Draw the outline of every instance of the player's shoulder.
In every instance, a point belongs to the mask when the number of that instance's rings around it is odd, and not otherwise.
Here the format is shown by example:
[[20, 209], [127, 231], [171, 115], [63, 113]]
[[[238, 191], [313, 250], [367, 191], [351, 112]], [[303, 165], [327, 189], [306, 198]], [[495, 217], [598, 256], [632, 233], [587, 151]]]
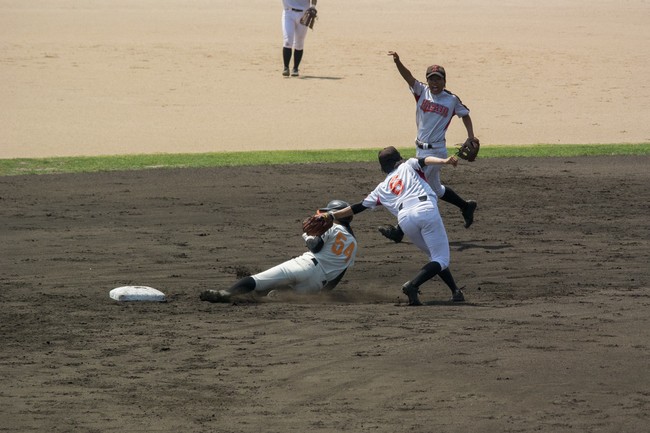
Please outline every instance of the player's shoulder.
[[456, 94], [452, 92], [447, 89], [444, 89], [442, 93], [444, 95], [449, 98], [453, 99], [459, 103], [463, 104], [462, 103], [462, 101], [460, 97]]
[[411, 158], [406, 159], [402, 165], [403, 165], [412, 169], [418, 169], [419, 167], [419, 165], [418, 158], [414, 157], [409, 157]]
[[350, 226], [346, 224], [340, 224], [339, 227], [340, 227], [340, 231], [346, 234], [347, 235], [354, 237], [354, 235]]
[[413, 84], [410, 88], [413, 93], [416, 94], [420, 94], [428, 88], [425, 84], [420, 81], [416, 79]]
[[459, 99], [458, 95], [446, 88], [445, 88], [442, 93], [442, 95], [446, 97]]

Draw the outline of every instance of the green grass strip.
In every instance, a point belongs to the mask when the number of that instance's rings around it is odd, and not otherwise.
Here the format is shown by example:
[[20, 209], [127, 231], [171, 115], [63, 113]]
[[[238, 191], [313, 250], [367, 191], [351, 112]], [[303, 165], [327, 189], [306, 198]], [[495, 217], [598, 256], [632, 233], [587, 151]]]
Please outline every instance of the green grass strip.
[[[0, 176], [71, 173], [126, 170], [140, 170], [156, 168], [176, 168], [238, 166], [251, 166], [283, 164], [354, 162], [375, 162], [379, 148], [371, 149], [308, 150], [296, 151], [275, 151], [231, 152], [187, 154], [155, 154], [82, 157], [24, 158], [8, 159], [0, 159]], [[480, 158], [537, 157], [555, 157], [621, 155], [650, 155], [650, 143], [638, 144], [608, 144], [586, 145], [547, 144], [531, 145], [484, 145], [481, 149]], [[399, 149], [405, 157], [414, 156], [415, 151], [413, 147]], [[450, 154], [455, 151], [449, 148]]]

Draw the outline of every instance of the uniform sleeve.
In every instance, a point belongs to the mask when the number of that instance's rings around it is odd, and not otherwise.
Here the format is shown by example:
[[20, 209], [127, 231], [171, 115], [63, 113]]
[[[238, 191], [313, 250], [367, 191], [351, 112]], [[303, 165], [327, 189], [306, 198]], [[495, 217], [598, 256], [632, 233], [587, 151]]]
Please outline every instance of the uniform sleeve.
[[406, 164], [415, 170], [417, 170], [421, 169], [421, 167], [420, 162], [418, 158], [410, 158], [404, 162], [406, 163]]
[[455, 95], [456, 104], [454, 110], [454, 114], [458, 116], [459, 117], [463, 117], [469, 115], [470, 111], [468, 107], [463, 104], [460, 99], [456, 96]]
[[360, 203], [367, 208], [374, 209], [379, 205], [381, 204], [380, 198], [378, 192], [378, 188], [377, 188], [372, 192]]
[[413, 94], [416, 98], [416, 101], [420, 95], [421, 95], [425, 88], [423, 83], [417, 80], [414, 83], [413, 87], [410, 87], [410, 89]]

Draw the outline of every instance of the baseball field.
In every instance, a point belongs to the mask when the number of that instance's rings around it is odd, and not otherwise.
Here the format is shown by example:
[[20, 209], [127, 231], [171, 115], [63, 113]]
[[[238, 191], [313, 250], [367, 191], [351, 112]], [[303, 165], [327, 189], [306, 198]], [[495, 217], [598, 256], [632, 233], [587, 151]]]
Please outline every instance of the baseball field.
[[[423, 307], [407, 307], [400, 286], [427, 261], [409, 242], [394, 245], [375, 229], [394, 220], [387, 211], [363, 212], [352, 222], [360, 247], [355, 266], [331, 294], [307, 297], [243, 298], [232, 305], [199, 302], [201, 290], [225, 288], [242, 275], [260, 271], [303, 252], [300, 220], [335, 197], [356, 203], [383, 178], [376, 162], [278, 164], [0, 176], [0, 432], [187, 432], [191, 433], [326, 432], [642, 432], [650, 421], [649, 214], [650, 154], [526, 157], [486, 157], [443, 170], [443, 181], [479, 203], [474, 226], [465, 230], [459, 211], [444, 202], [440, 207], [450, 241], [453, 273], [468, 302], [452, 305], [446, 288], [437, 278], [422, 286]], [[649, 5], [644, 1], [459, 2], [321, 1], [316, 29], [308, 35], [301, 78], [280, 76], [280, 2], [176, 1], [0, 1], [0, 79], [0, 150], [1, 159], [246, 151], [320, 149], [376, 149], [388, 145], [410, 147], [414, 133], [413, 100], [384, 51], [395, 49], [420, 78], [429, 63], [443, 63], [450, 77], [448, 85], [471, 109], [476, 131], [484, 146], [526, 144], [650, 143], [647, 39]], [[113, 302], [108, 291], [123, 285], [153, 286], [168, 295], [166, 303]], [[450, 142], [462, 141], [462, 125], [456, 118], [447, 136]], [[436, 32], [425, 17], [435, 17]]]

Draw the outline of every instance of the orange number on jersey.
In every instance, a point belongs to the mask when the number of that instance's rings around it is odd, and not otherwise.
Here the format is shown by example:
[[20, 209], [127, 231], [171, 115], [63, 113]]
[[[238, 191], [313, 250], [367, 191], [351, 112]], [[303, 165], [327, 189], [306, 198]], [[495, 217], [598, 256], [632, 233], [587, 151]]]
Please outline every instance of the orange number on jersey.
[[353, 242], [346, 247], [345, 242], [347, 238], [342, 232], [338, 232], [336, 236], [331, 249], [334, 254], [339, 255], [344, 254], [347, 258], [346, 262], [349, 260], [354, 252], [355, 248], [355, 243]]
[[403, 188], [403, 181], [396, 175], [391, 178], [389, 182], [389, 187], [393, 194], [398, 195], [402, 192]]

